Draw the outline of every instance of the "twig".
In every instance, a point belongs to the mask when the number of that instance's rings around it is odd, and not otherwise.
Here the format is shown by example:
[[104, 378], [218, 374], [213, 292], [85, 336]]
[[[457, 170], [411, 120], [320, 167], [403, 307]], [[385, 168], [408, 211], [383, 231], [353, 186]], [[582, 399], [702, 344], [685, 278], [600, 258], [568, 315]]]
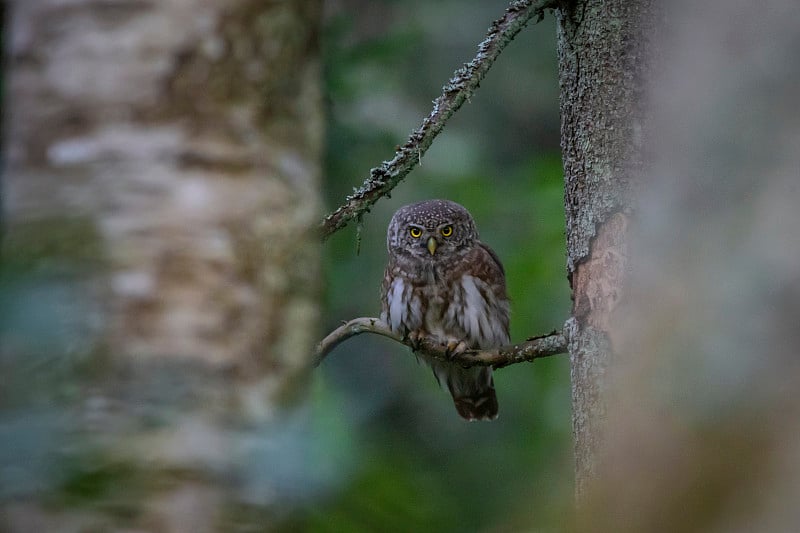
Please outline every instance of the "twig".
[[485, 350], [469, 350], [459, 355], [449, 356], [446, 352], [444, 345], [425, 339], [416, 346], [410, 341], [393, 332], [388, 325], [377, 318], [363, 317], [353, 319], [337, 328], [322, 340], [316, 347], [314, 365], [318, 366], [331, 351], [342, 342], [354, 336], [364, 333], [371, 333], [384, 336], [434, 358], [456, 362], [466, 367], [477, 366], [492, 366], [496, 368], [567, 352], [567, 340], [561, 332], [553, 332], [547, 335], [532, 338], [523, 343]]
[[387, 195], [419, 162], [447, 121], [475, 91], [502, 50], [532, 18], [538, 17], [537, 21], [543, 18], [545, 9], [557, 7], [557, 0], [521, 0], [511, 2], [503, 17], [495, 21], [490, 28], [485, 39], [479, 44], [476, 56], [456, 71], [453, 76], [443, 88], [443, 92], [433, 103], [433, 108], [420, 127], [412, 132], [406, 143], [397, 150], [393, 159], [384, 162], [378, 167], [372, 168], [369, 176], [360, 188], [346, 198], [346, 202], [322, 221], [321, 230], [324, 239], [345, 226], [352, 220], [362, 217], [380, 198]]

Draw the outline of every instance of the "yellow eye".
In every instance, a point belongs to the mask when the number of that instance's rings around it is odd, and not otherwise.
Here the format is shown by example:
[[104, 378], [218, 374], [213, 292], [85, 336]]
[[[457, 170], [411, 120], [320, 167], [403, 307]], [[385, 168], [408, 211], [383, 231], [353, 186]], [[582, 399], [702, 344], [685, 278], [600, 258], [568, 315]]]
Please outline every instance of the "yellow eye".
[[451, 225], [447, 225], [441, 229], [441, 235], [444, 237], [448, 237], [452, 235], [453, 233], [453, 229]]
[[422, 234], [422, 230], [416, 227], [410, 227], [409, 231], [410, 235], [414, 238], [419, 238]]

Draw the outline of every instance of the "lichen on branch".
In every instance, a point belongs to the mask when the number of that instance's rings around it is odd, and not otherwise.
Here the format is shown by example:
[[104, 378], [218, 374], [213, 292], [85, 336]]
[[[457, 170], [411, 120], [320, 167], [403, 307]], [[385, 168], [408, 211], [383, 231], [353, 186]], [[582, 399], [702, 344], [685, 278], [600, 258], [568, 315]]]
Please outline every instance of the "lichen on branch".
[[363, 217], [380, 198], [387, 195], [418, 163], [448, 120], [475, 91], [496, 59], [506, 46], [530, 20], [536, 17], [537, 22], [543, 18], [545, 9], [556, 8], [557, 0], [520, 0], [511, 2], [503, 17], [493, 22], [485, 38], [479, 45], [475, 57], [456, 71], [444, 87], [442, 93], [433, 103], [433, 107], [429, 115], [423, 119], [421, 126], [412, 132], [405, 144], [398, 148], [393, 158], [370, 170], [370, 175], [354, 193], [347, 197], [344, 204], [324, 218], [321, 225], [321, 235], [325, 238], [347, 225], [351, 221]]
[[331, 351], [342, 342], [354, 336], [365, 333], [371, 333], [383, 336], [405, 345], [420, 353], [442, 360], [458, 363], [465, 367], [480, 366], [490, 366], [498, 368], [567, 352], [567, 340], [561, 332], [553, 332], [547, 335], [531, 338], [522, 343], [483, 350], [469, 350], [457, 355], [448, 354], [444, 345], [430, 339], [422, 339], [415, 343], [392, 331], [390, 327], [378, 318], [363, 317], [350, 320], [337, 328], [328, 335], [317, 345], [314, 357], [314, 365], [318, 366]]

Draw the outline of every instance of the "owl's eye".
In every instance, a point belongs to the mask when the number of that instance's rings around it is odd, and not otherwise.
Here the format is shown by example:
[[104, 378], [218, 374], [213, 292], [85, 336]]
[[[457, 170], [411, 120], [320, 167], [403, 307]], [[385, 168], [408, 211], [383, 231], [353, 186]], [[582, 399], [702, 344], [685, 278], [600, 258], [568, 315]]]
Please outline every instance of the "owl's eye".
[[414, 238], [418, 238], [422, 235], [422, 231], [420, 228], [414, 227], [410, 227], [409, 230], [410, 235]]
[[440, 230], [442, 236], [444, 237], [448, 237], [452, 235], [453, 233], [453, 228], [451, 225], [447, 225]]

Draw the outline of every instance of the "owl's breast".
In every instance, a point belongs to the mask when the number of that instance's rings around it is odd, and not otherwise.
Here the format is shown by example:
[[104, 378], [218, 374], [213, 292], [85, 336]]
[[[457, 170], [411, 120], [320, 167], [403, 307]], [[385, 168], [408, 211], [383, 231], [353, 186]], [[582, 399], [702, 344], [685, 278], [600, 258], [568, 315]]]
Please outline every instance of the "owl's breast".
[[424, 285], [419, 288], [419, 299], [423, 304], [423, 328], [431, 335], [439, 338], [445, 340], [452, 335], [444, 319], [448, 304], [448, 292], [442, 287], [435, 285]]

